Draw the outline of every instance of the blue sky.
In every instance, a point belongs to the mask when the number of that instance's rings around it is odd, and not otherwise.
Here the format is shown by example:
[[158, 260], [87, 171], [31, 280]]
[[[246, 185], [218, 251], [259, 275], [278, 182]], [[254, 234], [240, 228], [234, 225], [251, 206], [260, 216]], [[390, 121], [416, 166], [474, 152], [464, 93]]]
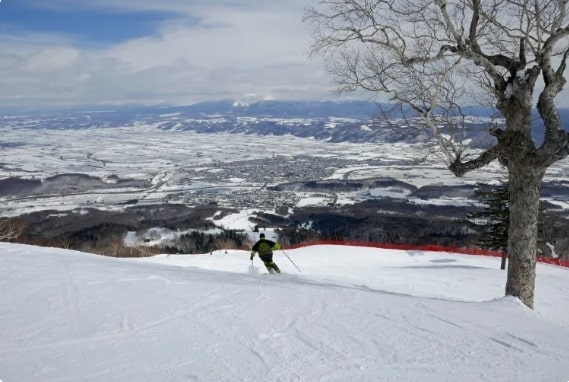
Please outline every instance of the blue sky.
[[176, 13], [155, 11], [116, 11], [101, 9], [80, 9], [72, 11], [59, 8], [42, 8], [32, 2], [24, 0], [4, 0], [0, 14], [0, 23], [3, 27], [4, 33], [50, 33], [66, 35], [71, 37], [81, 44], [93, 44], [99, 46], [116, 43], [130, 39], [154, 34], [161, 23], [176, 17]]
[[310, 30], [302, 21], [304, 8], [311, 4], [311, 0], [291, 0], [275, 2], [255, 0], [0, 0], [0, 102], [5, 106], [145, 103], [184, 104], [215, 99], [335, 99], [331, 82], [320, 59], [309, 59]]

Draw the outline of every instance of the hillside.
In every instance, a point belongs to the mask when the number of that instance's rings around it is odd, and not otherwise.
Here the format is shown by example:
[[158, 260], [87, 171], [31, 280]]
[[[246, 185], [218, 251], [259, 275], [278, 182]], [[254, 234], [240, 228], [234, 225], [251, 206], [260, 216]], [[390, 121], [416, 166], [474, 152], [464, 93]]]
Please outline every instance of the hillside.
[[247, 251], [219, 251], [211, 255], [161, 256], [145, 259], [118, 259], [65, 250], [0, 243], [0, 336], [1, 340], [0, 377], [3, 381], [340, 381], [565, 381], [569, 375], [569, 286], [569, 269], [539, 263], [535, 311], [530, 311], [516, 300], [502, 297], [506, 273], [499, 270], [498, 259], [445, 253], [391, 251], [368, 248], [334, 246], [315, 246], [286, 251], [303, 272], [299, 273], [280, 250], [274, 258], [286, 274], [274, 276], [264, 275], [258, 258], [251, 265]]
[[[1, 127], [52, 130], [65, 130], [146, 126], [152, 126], [166, 132], [188, 131], [203, 134], [217, 134], [224, 133], [263, 136], [291, 136], [329, 142], [376, 143], [403, 143], [412, 144], [423, 143], [433, 140], [430, 130], [423, 127], [423, 120], [410, 110], [405, 111], [396, 105], [364, 101], [319, 102], [315, 101], [265, 101], [249, 103], [221, 100], [182, 106], [120, 106], [111, 110], [92, 108], [88, 110], [76, 109], [12, 113], [0, 110]], [[504, 122], [499, 118], [494, 120], [495, 113], [491, 108], [463, 107], [465, 129], [461, 138], [470, 142], [470, 146], [482, 148], [495, 144], [495, 139], [486, 133], [493, 122]], [[544, 127], [536, 112], [532, 134], [536, 142], [542, 142]], [[560, 116], [565, 126], [569, 126], [569, 109], [559, 109]], [[21, 140], [14, 142], [0, 142], [0, 147], [12, 147], [22, 144]]]

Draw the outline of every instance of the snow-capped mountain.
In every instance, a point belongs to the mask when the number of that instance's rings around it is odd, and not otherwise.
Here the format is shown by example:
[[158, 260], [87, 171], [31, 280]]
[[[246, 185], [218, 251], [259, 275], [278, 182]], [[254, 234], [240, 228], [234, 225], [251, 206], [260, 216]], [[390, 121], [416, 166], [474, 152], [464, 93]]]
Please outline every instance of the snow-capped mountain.
[[[172, 130], [182, 130], [200, 133], [216, 133], [225, 132], [258, 135], [287, 135], [324, 141], [337, 142], [405, 142], [411, 143], [422, 142], [429, 139], [429, 134], [415, 128], [421, 125], [421, 120], [416, 118], [403, 119], [401, 113], [392, 111], [385, 105], [361, 101], [339, 102], [326, 102], [262, 101], [243, 99], [200, 103], [187, 106], [165, 107], [123, 107], [112, 110], [92, 111], [72, 110], [16, 115], [0, 115], [3, 126], [52, 129], [77, 129], [99, 127], [118, 127], [142, 125], [152, 125], [165, 131]], [[480, 130], [485, 131], [490, 120], [487, 111], [473, 110], [473, 118], [468, 122], [472, 128], [468, 135], [470, 139], [480, 136]]]
[[[331, 142], [395, 142], [416, 143], [428, 141], [431, 137], [429, 131], [421, 128], [422, 118], [405, 115], [390, 105], [364, 101], [327, 102], [258, 100], [254, 98], [249, 99], [214, 101], [185, 106], [160, 107], [156, 106], [140, 107], [122, 107], [111, 110], [68, 110], [55, 112], [29, 113], [17, 115], [0, 114], [1, 122], [4, 126], [53, 129], [77, 129], [99, 127], [118, 127], [142, 125], [151, 125], [164, 131], [175, 130], [193, 131], [199, 133], [218, 133], [222, 132], [280, 136], [285, 135]], [[474, 146], [483, 147], [493, 143], [493, 139], [486, 132], [492, 120], [492, 110], [480, 108], [467, 109], [469, 116], [465, 121], [468, 128], [462, 139], [471, 140]], [[540, 121], [536, 120], [535, 136], [536, 140], [540, 139], [542, 128]], [[562, 119], [569, 121], [569, 111], [562, 109]]]

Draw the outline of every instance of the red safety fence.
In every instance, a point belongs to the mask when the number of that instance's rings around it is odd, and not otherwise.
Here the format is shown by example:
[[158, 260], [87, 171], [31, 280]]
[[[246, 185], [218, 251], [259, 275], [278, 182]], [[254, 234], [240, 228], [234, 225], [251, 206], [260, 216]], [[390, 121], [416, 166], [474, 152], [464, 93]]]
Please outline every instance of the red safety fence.
[[[337, 245], [350, 246], [369, 247], [385, 249], [404, 250], [413, 250], [426, 251], [443, 252], [485, 256], [502, 257], [502, 252], [477, 248], [469, 248], [447, 247], [436, 245], [413, 245], [403, 244], [381, 243], [376, 243], [349, 241], [327, 240], [323, 240], [319, 241], [314, 241], [299, 243], [287, 247], [284, 249], [293, 249], [316, 245]], [[561, 266], [569, 268], [569, 260], [551, 258], [549, 257], [537, 256], [536, 261]]]

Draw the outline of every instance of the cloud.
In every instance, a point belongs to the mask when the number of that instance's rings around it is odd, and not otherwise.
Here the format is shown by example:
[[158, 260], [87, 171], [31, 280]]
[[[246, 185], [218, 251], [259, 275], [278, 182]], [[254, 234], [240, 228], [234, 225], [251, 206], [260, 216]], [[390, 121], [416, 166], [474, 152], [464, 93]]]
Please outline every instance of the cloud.
[[24, 61], [23, 64], [26, 71], [39, 74], [56, 72], [69, 69], [74, 66], [81, 54], [75, 48], [63, 46], [54, 46], [37, 51], [27, 56]]
[[[252, 1], [240, 3], [233, 1], [217, 1], [215, 5], [208, 1], [193, 1], [99, 0], [95, 2], [81, 2], [81, 7], [103, 9], [114, 12], [168, 11], [173, 13], [172, 17], [159, 24], [153, 34], [104, 46], [91, 46], [73, 36], [55, 33], [40, 35], [23, 31], [9, 33], [0, 38], [0, 102], [4, 105], [105, 103], [156, 102], [185, 103], [224, 98], [238, 98], [246, 94], [255, 93], [261, 97], [287, 99], [312, 99], [333, 98], [332, 87], [320, 61], [308, 59], [307, 55], [310, 36], [307, 26], [302, 23], [302, 8], [307, 1], [291, 1], [276, 5]], [[64, 10], [77, 1], [55, 0], [49, 2], [32, 0], [32, 4]]]
[[[283, 99], [335, 99], [334, 87], [319, 58], [308, 59], [308, 51], [311, 37], [309, 26], [301, 22], [304, 10], [313, 0], [268, 1], [264, 0], [94, 0], [90, 1], [64, 0], [18, 0], [31, 9], [67, 13], [72, 18], [77, 11], [96, 11], [100, 13], [120, 13], [127, 17], [136, 17], [142, 13], [157, 12], [161, 15], [153, 29], [141, 37], [103, 44], [87, 40], [79, 35], [55, 29], [39, 33], [19, 28], [17, 24], [0, 26], [0, 107], [46, 105], [145, 103], [183, 104], [225, 98], [237, 99], [253, 93], [258, 98]], [[116, 26], [102, 23], [100, 27], [111, 33]], [[559, 97], [560, 105], [569, 106], [569, 97]]]

